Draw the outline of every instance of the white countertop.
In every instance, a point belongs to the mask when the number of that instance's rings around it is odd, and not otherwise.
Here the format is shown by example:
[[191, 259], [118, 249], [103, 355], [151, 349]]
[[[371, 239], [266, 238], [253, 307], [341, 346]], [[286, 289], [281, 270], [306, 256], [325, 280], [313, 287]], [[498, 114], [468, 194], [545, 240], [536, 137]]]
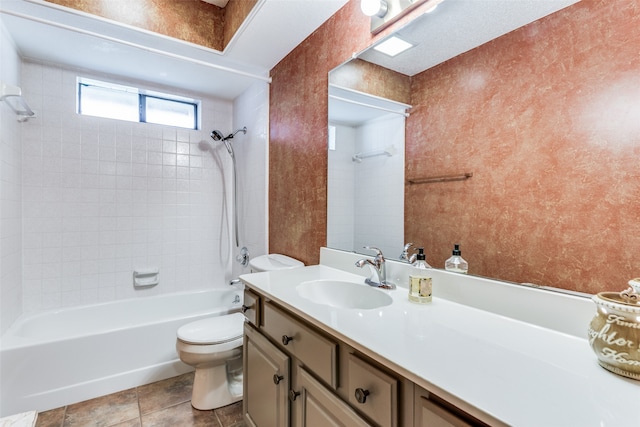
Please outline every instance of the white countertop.
[[[407, 301], [407, 289], [402, 287], [387, 292], [394, 299], [392, 304], [381, 308], [366, 310], [337, 308], [314, 303], [298, 295], [295, 287], [301, 282], [320, 279], [331, 279], [363, 283], [363, 276], [322, 265], [240, 276], [244, 282], [308, 321], [333, 334], [359, 350], [368, 354], [412, 381], [477, 417], [495, 424], [496, 420], [507, 425], [541, 427], [560, 426], [640, 427], [640, 382], [618, 376], [600, 367], [586, 337], [589, 320], [584, 320], [584, 338], [566, 332], [561, 328], [553, 329], [438, 297], [438, 275], [469, 282], [487, 280], [438, 271], [434, 276], [434, 301], [426, 306]], [[576, 297], [577, 315], [584, 319], [584, 299]], [[535, 290], [543, 293], [543, 298], [562, 299], [567, 295]], [[545, 305], [533, 309], [546, 314]], [[565, 316], [570, 317], [574, 314], [570, 310]]]

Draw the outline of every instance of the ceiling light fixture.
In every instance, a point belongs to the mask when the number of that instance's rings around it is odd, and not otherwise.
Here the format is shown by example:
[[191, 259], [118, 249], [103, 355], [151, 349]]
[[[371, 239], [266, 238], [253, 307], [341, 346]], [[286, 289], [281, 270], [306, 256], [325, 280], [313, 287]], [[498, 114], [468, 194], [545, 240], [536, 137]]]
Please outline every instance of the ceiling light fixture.
[[381, 18], [385, 16], [388, 10], [388, 3], [384, 0], [362, 0], [360, 5], [362, 13], [366, 15], [371, 17], [375, 16]]
[[424, 9], [426, 13], [433, 11], [442, 0], [360, 0], [360, 6], [362, 13], [370, 17], [371, 21], [371, 33], [376, 34], [405, 16], [413, 10], [426, 5]]
[[396, 36], [392, 36], [377, 45], [373, 47], [373, 49], [392, 57], [397, 55], [414, 46], [414, 45]]

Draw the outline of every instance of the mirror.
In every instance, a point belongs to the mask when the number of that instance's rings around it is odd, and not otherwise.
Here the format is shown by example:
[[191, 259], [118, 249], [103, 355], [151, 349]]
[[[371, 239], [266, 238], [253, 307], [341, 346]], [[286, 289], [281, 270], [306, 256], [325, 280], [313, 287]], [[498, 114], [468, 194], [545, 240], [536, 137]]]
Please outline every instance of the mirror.
[[[403, 246], [404, 210], [404, 177], [405, 121], [409, 105], [368, 93], [363, 88], [375, 93], [375, 84], [368, 88], [356, 82], [375, 82], [380, 75], [388, 77], [390, 72], [362, 61], [354, 60], [331, 73], [329, 79], [329, 137], [328, 152], [327, 245], [332, 248], [360, 252], [364, 246], [376, 246], [385, 253], [392, 253]], [[355, 85], [359, 90], [352, 89]]]
[[[543, 78], [534, 74], [535, 63], [513, 70], [526, 76], [507, 76], [536, 87], [532, 107], [515, 101], [492, 78], [505, 76], [499, 68], [504, 58], [489, 55], [485, 63], [468, 56], [424, 73], [429, 69], [486, 42], [576, 2], [571, 0], [550, 2], [474, 1], [444, 1], [433, 14], [419, 16], [396, 33], [415, 44], [416, 59], [403, 53], [391, 59], [369, 48], [330, 73], [330, 94], [337, 85], [412, 106], [405, 125], [406, 139], [405, 180], [393, 190], [407, 197], [402, 203], [388, 196], [378, 198], [373, 178], [349, 181], [350, 172], [339, 178], [334, 172], [339, 166], [334, 152], [329, 151], [328, 246], [363, 253], [362, 245], [390, 245], [384, 252], [388, 259], [396, 259], [407, 240], [426, 247], [427, 259], [434, 267], [442, 267], [454, 244], [460, 242], [463, 256], [470, 262], [470, 273], [521, 283], [530, 283], [593, 293], [603, 290], [622, 289], [633, 275], [633, 255], [628, 253], [629, 235], [638, 230], [637, 215], [631, 212], [639, 206], [628, 197], [637, 189], [629, 178], [629, 165], [620, 156], [604, 150], [594, 134], [579, 135], [562, 116], [571, 107], [589, 108], [574, 101], [579, 82], [571, 75], [550, 76], [557, 85], [569, 79], [574, 88], [553, 88], [567, 91], [563, 99], [550, 98], [561, 103], [555, 113], [544, 105]], [[351, 72], [352, 80], [340, 81], [337, 76], [360, 61], [404, 75], [413, 89], [406, 98], [393, 97], [390, 93], [402, 93], [400, 79], [363, 80], [364, 73]], [[521, 33], [528, 54], [544, 59], [547, 54], [558, 64], [557, 52], [534, 51], [532, 45], [541, 41], [537, 31], [561, 31], [546, 20]], [[387, 198], [404, 219], [402, 232], [393, 222], [381, 220], [368, 223], [369, 234], [355, 228], [374, 216]], [[373, 203], [362, 213], [341, 212], [335, 194], [353, 200], [361, 194]], [[347, 217], [340, 232], [343, 237], [352, 232], [353, 245], [344, 237], [340, 242], [333, 218], [342, 213]], [[410, 184], [410, 180], [444, 176], [456, 178], [442, 183]], [[329, 98], [329, 123], [340, 122], [336, 98]], [[607, 253], [619, 253], [621, 258], [611, 268], [598, 261]], [[520, 60], [507, 40], [502, 53], [514, 62]], [[598, 161], [599, 153], [609, 165], [592, 172], [589, 163]], [[384, 173], [390, 158], [379, 157], [375, 170]], [[387, 227], [398, 235], [385, 237], [375, 233]], [[455, 80], [468, 85], [459, 91], [445, 79]], [[601, 120], [591, 109], [582, 115], [588, 119]], [[494, 52], [501, 48], [498, 40], [484, 50]], [[454, 100], [447, 99], [441, 88], [447, 87]], [[462, 107], [457, 112], [450, 108], [453, 102]], [[504, 87], [514, 89], [509, 80]], [[467, 75], [458, 71], [466, 66]], [[610, 113], [605, 119], [617, 120]], [[390, 81], [395, 90], [386, 87]], [[631, 248], [639, 247], [631, 240]], [[377, 84], [384, 80], [384, 89]]]

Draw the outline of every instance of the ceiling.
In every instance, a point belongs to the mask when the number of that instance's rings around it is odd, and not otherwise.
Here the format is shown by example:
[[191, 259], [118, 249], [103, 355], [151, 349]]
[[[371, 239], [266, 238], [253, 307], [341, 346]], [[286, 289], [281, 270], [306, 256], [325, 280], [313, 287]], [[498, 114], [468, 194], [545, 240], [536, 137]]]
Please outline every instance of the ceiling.
[[366, 60], [409, 76], [414, 75], [530, 23], [579, 1], [580, 0], [444, 0], [433, 12], [424, 14], [394, 33], [415, 46], [393, 58], [370, 48], [358, 56], [361, 59]]
[[[65, 8], [40, 0], [0, 0], [0, 17], [14, 40], [22, 57], [93, 70], [198, 93], [208, 94], [227, 99], [234, 99], [257, 80], [268, 80], [269, 71], [284, 57], [349, 0], [259, 0], [224, 52], [217, 51]], [[415, 74], [578, 1], [574, 0], [446, 0], [432, 13], [423, 15], [397, 32], [407, 39], [417, 46], [393, 59], [369, 49], [362, 53], [361, 58], [408, 75]], [[213, 3], [226, 0], [204, 0]]]
[[269, 71], [292, 50], [349, 0], [259, 0], [224, 52], [220, 52], [62, 7], [40, 0], [0, 0], [0, 17], [11, 35], [22, 57], [93, 70], [193, 92], [208, 94], [227, 99], [234, 99], [257, 80], [268, 80]]

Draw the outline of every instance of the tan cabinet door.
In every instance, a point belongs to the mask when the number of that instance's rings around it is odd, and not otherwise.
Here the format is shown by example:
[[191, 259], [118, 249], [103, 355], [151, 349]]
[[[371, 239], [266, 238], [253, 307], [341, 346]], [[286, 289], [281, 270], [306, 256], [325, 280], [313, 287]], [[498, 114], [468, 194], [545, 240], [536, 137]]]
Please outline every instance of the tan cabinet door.
[[243, 403], [244, 419], [248, 426], [255, 427], [289, 427], [289, 406], [288, 393], [290, 385], [290, 358], [271, 343], [251, 326], [245, 323], [244, 330], [244, 345], [243, 350], [244, 362], [244, 392]]
[[363, 419], [350, 407], [328, 389], [316, 380], [306, 371], [302, 368], [299, 368], [297, 378], [299, 395], [296, 400], [299, 400], [298, 404], [302, 405], [296, 425], [302, 427], [348, 427], [371, 426]]
[[416, 408], [415, 427], [471, 427], [474, 425], [469, 423], [450, 412], [432, 402], [428, 399], [426, 397], [417, 395], [416, 398]]

